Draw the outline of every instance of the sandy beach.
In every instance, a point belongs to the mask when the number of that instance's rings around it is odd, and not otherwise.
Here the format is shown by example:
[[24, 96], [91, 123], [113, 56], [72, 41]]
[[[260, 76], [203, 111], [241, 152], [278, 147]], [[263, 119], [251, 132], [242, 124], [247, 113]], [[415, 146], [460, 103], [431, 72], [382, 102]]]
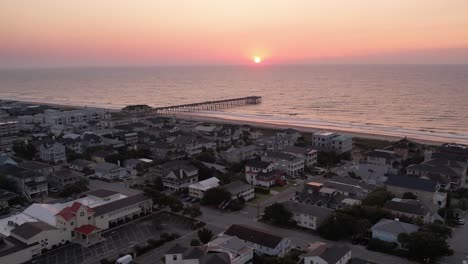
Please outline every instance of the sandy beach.
[[[390, 141], [396, 141], [405, 137], [403, 136], [386, 135], [375, 133], [368, 133], [352, 131], [344, 129], [333, 129], [316, 126], [305, 126], [298, 124], [280, 124], [272, 122], [262, 122], [251, 120], [238, 120], [227, 117], [229, 116], [222, 117], [222, 112], [215, 112], [221, 116], [209, 116], [205, 114], [192, 112], [193, 113], [179, 113], [175, 115], [169, 115], [178, 119], [185, 120], [225, 124], [248, 125], [261, 128], [272, 129], [283, 129], [290, 128], [295, 129], [301, 132], [312, 133], [319, 131], [328, 131], [346, 134], [352, 136], [366, 139], [370, 139]], [[8, 99], [4, 101], [13, 101], [28, 105], [43, 105], [57, 108], [65, 110], [87, 108], [105, 109], [113, 113], [120, 113], [121, 111], [117, 109], [98, 107], [93, 107], [52, 103], [36, 102], [29, 101], [9, 100]], [[407, 138], [420, 143], [432, 145], [440, 145], [448, 142], [440, 140], [431, 140], [422, 138], [407, 136]]]
[[[175, 118], [185, 120], [207, 122], [223, 124], [250, 125], [255, 127], [273, 129], [284, 129], [289, 128], [297, 130], [301, 132], [312, 133], [324, 130], [332, 132], [341, 133], [361, 138], [370, 139], [390, 141], [396, 141], [401, 139], [405, 137], [402, 137], [368, 133], [356, 132], [344, 130], [334, 129], [323, 129], [319, 127], [312, 127], [297, 125], [290, 125], [267, 123], [263, 122], [249, 121], [241, 120], [243, 121], [221, 118], [217, 117], [205, 116], [194, 113], [187, 113], [181, 114], [174, 115]], [[407, 137], [409, 139], [423, 144], [434, 145], [440, 145], [447, 142], [417, 138]]]

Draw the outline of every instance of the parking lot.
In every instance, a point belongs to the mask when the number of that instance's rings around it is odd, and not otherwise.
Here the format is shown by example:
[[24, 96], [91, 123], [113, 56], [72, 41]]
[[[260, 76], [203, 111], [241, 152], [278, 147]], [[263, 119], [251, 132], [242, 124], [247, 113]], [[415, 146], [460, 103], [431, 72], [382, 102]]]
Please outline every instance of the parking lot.
[[102, 234], [102, 236], [105, 240], [96, 244], [86, 248], [76, 244], [71, 244], [62, 248], [58, 249], [42, 255], [37, 258], [33, 259], [32, 263], [37, 264], [59, 264], [98, 263], [102, 258], [111, 257], [116, 257], [120, 254], [130, 252], [134, 245], [144, 245], [149, 238], [158, 239], [162, 233], [176, 233], [183, 235], [192, 230], [185, 223], [169, 220], [158, 215], [154, 215], [147, 218], [138, 220], [119, 227]]

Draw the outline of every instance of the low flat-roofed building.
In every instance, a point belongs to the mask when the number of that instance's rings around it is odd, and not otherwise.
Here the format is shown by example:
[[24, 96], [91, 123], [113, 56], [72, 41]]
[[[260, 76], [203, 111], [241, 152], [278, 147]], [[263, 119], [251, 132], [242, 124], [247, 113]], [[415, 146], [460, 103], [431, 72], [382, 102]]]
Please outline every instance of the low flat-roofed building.
[[215, 177], [210, 177], [212, 178], [207, 179], [191, 185], [187, 188], [189, 188], [189, 195], [192, 197], [202, 199], [206, 191], [212, 188], [220, 187], [219, 186], [219, 179]]
[[249, 201], [255, 197], [254, 188], [254, 187], [248, 184], [246, 184], [241, 181], [235, 181], [230, 183], [223, 186], [221, 187], [228, 191], [231, 195], [232, 199], [237, 199], [242, 197], [245, 201]]

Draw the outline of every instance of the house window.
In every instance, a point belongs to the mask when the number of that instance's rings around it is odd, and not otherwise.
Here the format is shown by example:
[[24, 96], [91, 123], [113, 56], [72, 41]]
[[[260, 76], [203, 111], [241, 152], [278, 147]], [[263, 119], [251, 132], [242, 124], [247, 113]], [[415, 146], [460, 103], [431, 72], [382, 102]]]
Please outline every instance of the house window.
[[71, 222], [70, 225], [73, 226], [74, 224], [74, 222]]
[[177, 260], [177, 255], [173, 255], [173, 259], [174, 261]]
[[80, 215], [82, 218], [84, 216], [84, 212], [81, 212]]

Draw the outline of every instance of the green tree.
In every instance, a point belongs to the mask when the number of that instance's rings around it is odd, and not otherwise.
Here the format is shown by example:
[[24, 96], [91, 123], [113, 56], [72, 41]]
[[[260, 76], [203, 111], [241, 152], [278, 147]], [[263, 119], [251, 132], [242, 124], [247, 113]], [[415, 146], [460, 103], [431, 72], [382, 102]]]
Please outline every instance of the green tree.
[[201, 211], [199, 206], [195, 205], [191, 205], [184, 208], [183, 212], [184, 216], [185, 214], [189, 215], [193, 218], [195, 218], [202, 215], [202, 211]]
[[183, 210], [183, 204], [180, 200], [175, 197], [170, 196], [170, 198], [168, 200], [168, 204], [172, 212], [181, 212], [179, 211]]
[[375, 190], [370, 193], [363, 199], [362, 204], [368, 206], [376, 206], [381, 207], [384, 205], [386, 201], [390, 200], [395, 196], [390, 192], [388, 191], [383, 188], [380, 188]]
[[337, 211], [322, 223], [317, 230], [320, 236], [326, 239], [333, 240], [338, 240], [351, 237], [351, 236], [362, 233], [367, 228], [365, 227], [369, 225], [367, 220], [363, 219], [359, 219], [355, 217], [342, 212]]
[[229, 192], [222, 188], [218, 187], [219, 188], [212, 188], [206, 191], [203, 198], [202, 197], [201, 203], [205, 205], [213, 205], [218, 206], [222, 203], [231, 199], [231, 195]]
[[266, 207], [264, 211], [263, 219], [278, 225], [290, 225], [292, 222], [292, 213], [285, 208], [283, 204], [275, 203], [270, 206]]
[[457, 206], [459, 206], [457, 207], [463, 210], [468, 210], [468, 199], [466, 198], [461, 198], [458, 202]]
[[398, 239], [404, 248], [408, 250], [408, 255], [413, 258], [426, 263], [434, 263], [442, 257], [452, 255], [453, 252], [444, 237], [441, 237], [439, 234], [430, 232], [421, 232], [420, 231], [407, 234], [403, 233], [399, 235]]
[[13, 150], [17, 156], [18, 156], [25, 159], [32, 160], [35, 156], [37, 152], [37, 151], [36, 147], [32, 144], [22, 141], [15, 141], [13, 144]]
[[209, 229], [204, 227], [204, 228], [198, 230], [197, 234], [199, 239], [202, 244], [206, 244], [207, 243], [211, 240], [214, 235], [212, 231]]
[[404, 199], [411, 199], [416, 200], [417, 198], [418, 197], [411, 192], [405, 192], [402, 197]]
[[423, 232], [428, 232], [433, 233], [437, 235], [446, 239], [452, 237], [452, 229], [444, 225], [434, 223], [430, 223], [423, 226], [423, 227], [419, 230]]
[[216, 157], [215, 157], [213, 152], [211, 151], [205, 151], [195, 156], [196, 159], [203, 162], [214, 163], [216, 161]]
[[191, 240], [190, 245], [193, 246], [200, 246], [200, 241], [199, 240], [194, 238], [194, 239]]
[[14, 181], [6, 176], [4, 175], [0, 175], [0, 189], [4, 189], [12, 192], [16, 192], [17, 191], [17, 187], [15, 181]]

